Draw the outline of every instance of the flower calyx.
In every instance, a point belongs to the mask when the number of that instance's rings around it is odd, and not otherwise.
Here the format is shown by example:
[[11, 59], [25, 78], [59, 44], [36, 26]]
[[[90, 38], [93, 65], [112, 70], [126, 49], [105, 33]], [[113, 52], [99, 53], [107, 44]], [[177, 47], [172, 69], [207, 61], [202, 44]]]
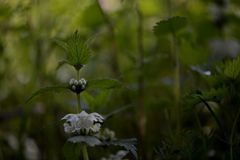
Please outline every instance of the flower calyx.
[[79, 94], [83, 91], [84, 91], [87, 85], [87, 81], [83, 78], [82, 78], [79, 80], [74, 79], [72, 78], [69, 82], [69, 89], [77, 94]]

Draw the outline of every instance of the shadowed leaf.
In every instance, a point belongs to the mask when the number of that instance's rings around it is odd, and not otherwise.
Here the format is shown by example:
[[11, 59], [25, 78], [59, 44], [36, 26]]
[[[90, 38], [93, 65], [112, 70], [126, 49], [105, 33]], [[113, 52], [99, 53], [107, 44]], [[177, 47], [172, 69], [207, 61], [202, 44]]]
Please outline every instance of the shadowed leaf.
[[103, 144], [108, 145], [112, 145], [124, 147], [124, 148], [132, 153], [135, 158], [135, 159], [139, 159], [138, 158], [135, 145], [136, 145], [137, 141], [137, 139], [133, 138], [129, 138], [131, 139], [126, 139], [116, 140], [103, 142]]
[[113, 79], [98, 79], [94, 80], [89, 80], [87, 84], [87, 89], [108, 89], [119, 88], [123, 85], [122, 84], [120, 81]]
[[165, 34], [175, 33], [177, 32], [181, 29], [185, 27], [186, 27], [187, 23], [187, 19], [185, 17], [181, 17], [177, 16], [176, 17], [172, 17], [166, 20], [162, 20], [162, 21], [156, 23], [156, 25], [155, 25], [153, 30], [155, 35], [158, 36], [167, 35]]
[[26, 101], [26, 103], [30, 102], [35, 96], [48, 92], [57, 92], [62, 91], [69, 88], [68, 87], [67, 85], [59, 85], [57, 86], [51, 86], [43, 88], [40, 89], [32, 94]]

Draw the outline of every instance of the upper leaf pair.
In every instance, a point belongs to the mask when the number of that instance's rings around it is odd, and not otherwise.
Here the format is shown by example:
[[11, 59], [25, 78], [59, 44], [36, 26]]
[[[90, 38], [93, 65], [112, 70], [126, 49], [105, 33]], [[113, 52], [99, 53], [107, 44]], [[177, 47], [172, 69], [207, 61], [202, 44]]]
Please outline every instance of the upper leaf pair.
[[73, 66], [76, 70], [80, 70], [83, 66], [83, 65], [87, 64], [91, 56], [91, 51], [87, 42], [88, 41], [83, 41], [77, 30], [76, 32], [65, 41], [64, 41], [57, 39], [55, 40], [57, 44], [63, 48], [66, 52], [67, 53], [66, 60], [61, 61], [59, 64], [59, 66], [60, 66], [66, 63]]

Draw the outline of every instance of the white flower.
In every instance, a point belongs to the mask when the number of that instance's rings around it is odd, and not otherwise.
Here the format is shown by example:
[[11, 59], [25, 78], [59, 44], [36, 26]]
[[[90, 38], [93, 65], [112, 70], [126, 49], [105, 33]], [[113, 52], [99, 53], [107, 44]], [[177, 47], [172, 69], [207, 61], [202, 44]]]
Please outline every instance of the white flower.
[[86, 80], [82, 78], [80, 80], [72, 79], [74, 78], [70, 79], [69, 84], [70, 88], [72, 91], [77, 93], [78, 94], [84, 90], [85, 90], [87, 83], [87, 81]]
[[101, 123], [105, 120], [104, 119], [100, 114], [94, 112], [89, 114], [84, 111], [80, 112], [82, 113], [74, 114], [68, 114], [61, 119], [64, 120], [65, 120], [64, 127], [64, 131], [67, 133], [72, 133], [89, 134], [93, 134], [98, 133], [101, 127]]
[[78, 85], [78, 81], [76, 80], [74, 80], [73, 84], [76, 85]]
[[74, 84], [74, 79], [72, 79], [74, 78], [70, 79], [69, 84], [70, 86]]

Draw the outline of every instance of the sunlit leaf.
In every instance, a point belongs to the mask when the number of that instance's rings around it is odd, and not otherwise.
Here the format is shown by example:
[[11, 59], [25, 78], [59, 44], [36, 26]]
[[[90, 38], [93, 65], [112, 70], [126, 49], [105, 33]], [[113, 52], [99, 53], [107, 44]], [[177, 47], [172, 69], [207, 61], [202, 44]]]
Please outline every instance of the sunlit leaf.
[[233, 79], [235, 79], [239, 77], [240, 73], [240, 57], [237, 57], [237, 58], [233, 60], [228, 62], [225, 64], [224, 75], [225, 75], [230, 78]]
[[156, 25], [155, 25], [153, 30], [155, 35], [157, 36], [161, 36], [164, 35], [171, 33], [175, 33], [182, 29], [182, 28], [186, 27], [187, 23], [187, 19], [185, 17], [181, 17], [177, 16], [176, 17], [172, 17], [166, 20], [162, 20], [162, 21], [156, 23]]
[[80, 136], [75, 136], [68, 139], [69, 142], [76, 143], [85, 143], [89, 146], [93, 147], [97, 145], [101, 145], [102, 143], [99, 139], [93, 136], [82, 136], [78, 135]]
[[119, 81], [115, 79], [97, 79], [93, 80], [89, 80], [87, 84], [87, 89], [107, 89], [120, 88], [122, 85], [123, 84]]
[[68, 85], [60, 85], [56, 86], [51, 86], [43, 88], [40, 89], [33, 93], [26, 101], [26, 103], [27, 103], [33, 99], [35, 97], [41, 94], [43, 94], [47, 92], [57, 92], [62, 91], [66, 89], [68, 89]]

